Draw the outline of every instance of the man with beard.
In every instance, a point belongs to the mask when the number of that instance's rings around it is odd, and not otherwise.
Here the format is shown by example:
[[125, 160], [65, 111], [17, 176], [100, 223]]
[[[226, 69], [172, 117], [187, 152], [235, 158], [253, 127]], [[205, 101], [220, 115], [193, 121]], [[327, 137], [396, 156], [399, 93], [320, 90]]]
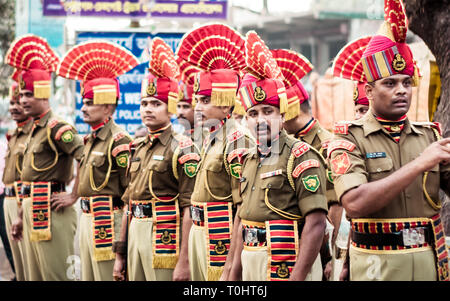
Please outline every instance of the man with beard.
[[[12, 119], [16, 122], [17, 126], [13, 133], [7, 136], [8, 140], [8, 149], [5, 158], [5, 167], [2, 180], [5, 185], [4, 213], [6, 229], [12, 255], [16, 280], [21, 281], [26, 280], [27, 273], [25, 272], [28, 268], [23, 253], [23, 241], [14, 239], [11, 233], [12, 225], [18, 217], [18, 213], [22, 206], [22, 200], [20, 196], [20, 192], [21, 184], [20, 177], [22, 170], [23, 153], [25, 148], [25, 142], [31, 130], [32, 120], [25, 114], [23, 109], [20, 105], [19, 98], [19, 85], [15, 80], [10, 87], [10, 91], [9, 95], [10, 101], [9, 111]], [[16, 70], [15, 74], [18, 75], [19, 71]]]
[[[50, 107], [49, 99], [51, 95], [51, 72], [55, 72], [59, 62], [58, 58], [45, 40], [33, 35], [26, 35], [19, 38], [12, 43], [6, 57], [6, 62], [11, 65], [22, 70], [20, 77], [20, 102], [26, 115], [33, 118], [33, 125], [25, 145], [21, 178], [23, 199], [23, 238], [26, 261], [30, 268], [30, 275], [29, 280], [43, 280], [48, 281], [67, 280], [68, 257], [74, 255], [74, 246], [73, 242], [76, 230], [76, 221], [77, 215], [73, 204], [77, 201], [76, 182], [72, 193], [66, 193], [66, 186], [72, 179], [74, 159], [80, 161], [83, 149], [83, 140], [77, 133], [73, 126], [57, 118], [53, 113]], [[21, 49], [28, 48], [27, 54], [22, 56]], [[14, 234], [20, 236], [20, 231]]]
[[[74, 47], [66, 53], [59, 66], [58, 75], [71, 79], [83, 79], [81, 86], [81, 95], [83, 103], [81, 109], [83, 121], [91, 126], [92, 132], [85, 137], [85, 145], [78, 175], [79, 180], [78, 191], [82, 212], [79, 222], [79, 241], [82, 277], [82, 281], [111, 281], [115, 255], [113, 248], [113, 241], [118, 237], [122, 220], [123, 209], [123, 202], [121, 198], [128, 184], [126, 174], [129, 158], [129, 144], [131, 140], [129, 134], [116, 124], [112, 118], [120, 95], [118, 77], [130, 70], [139, 64], [138, 60], [124, 48], [110, 43], [102, 42], [86, 42]], [[89, 63], [89, 68], [78, 69], [73, 67]], [[111, 62], [112, 58], [121, 64]]]
[[449, 195], [450, 187], [450, 138], [441, 139], [438, 124], [428, 122], [422, 123], [410, 122], [406, 115], [410, 106], [413, 85], [418, 83], [419, 73], [406, 40], [407, 22], [402, 2], [385, 0], [385, 22], [377, 35], [372, 38], [362, 56], [362, 63], [367, 81], [365, 91], [371, 105], [369, 112], [359, 120], [335, 126], [335, 138], [329, 148], [330, 163], [332, 168], [336, 192], [340, 201], [351, 219], [350, 280], [449, 280], [448, 257], [440, 215], [439, 188]]
[[239, 244], [235, 253], [230, 280], [250, 281], [285, 280], [311, 280], [311, 273], [322, 243], [326, 224], [327, 204], [324, 185], [326, 181], [324, 165], [325, 161], [317, 151], [308, 144], [291, 137], [282, 129], [284, 118], [288, 108], [286, 92], [281, 71], [269, 50], [255, 32], [248, 32], [246, 40], [247, 68], [250, 72], [245, 75], [239, 92], [243, 107], [246, 111], [247, 124], [257, 143], [246, 158], [242, 167], [242, 175], [240, 181], [240, 192], [242, 203], [238, 211], [241, 219], [237, 233]]
[[161, 38], [153, 38], [151, 48], [152, 57], [149, 63], [150, 74], [142, 83], [140, 112], [143, 123], [149, 130], [149, 135], [135, 140], [131, 144], [132, 155], [129, 167], [130, 183], [122, 198], [128, 205], [131, 216], [124, 216], [119, 240], [116, 244], [116, 260], [114, 268], [114, 276], [116, 280], [125, 280], [125, 271], [130, 281], [150, 281], [189, 280], [189, 263], [187, 253], [187, 243], [189, 231], [192, 224], [189, 214], [190, 199], [193, 188], [200, 155], [190, 138], [174, 133], [169, 117], [175, 112], [179, 90], [177, 80], [179, 70], [172, 50]]
[[[190, 271], [192, 280], [212, 280], [227, 279], [231, 266], [235, 244], [230, 240], [235, 238], [233, 224], [238, 217], [235, 213], [236, 205], [242, 201], [239, 195], [239, 182], [241, 165], [250, 144], [250, 140], [231, 117], [239, 84], [239, 73], [245, 66], [244, 40], [241, 35], [228, 26], [220, 24], [202, 26], [186, 34], [183, 38], [177, 51], [179, 57], [201, 69], [197, 74], [194, 84], [195, 102], [195, 123], [209, 131], [202, 147], [202, 158], [191, 199], [191, 210], [193, 225], [190, 232], [189, 241], [189, 257]], [[201, 36], [201, 44], [196, 40]], [[209, 56], [203, 56], [202, 53], [209, 53]]]

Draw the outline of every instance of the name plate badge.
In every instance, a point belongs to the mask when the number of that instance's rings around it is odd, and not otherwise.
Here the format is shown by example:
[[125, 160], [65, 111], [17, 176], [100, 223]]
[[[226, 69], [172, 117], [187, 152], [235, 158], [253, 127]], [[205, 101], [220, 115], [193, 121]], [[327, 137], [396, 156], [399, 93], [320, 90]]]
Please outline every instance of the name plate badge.
[[366, 153], [366, 158], [369, 159], [380, 158], [384, 158], [386, 157], [386, 153], [384, 152], [372, 152], [370, 153]]
[[153, 160], [162, 161], [164, 160], [164, 156], [158, 155], [153, 155]]

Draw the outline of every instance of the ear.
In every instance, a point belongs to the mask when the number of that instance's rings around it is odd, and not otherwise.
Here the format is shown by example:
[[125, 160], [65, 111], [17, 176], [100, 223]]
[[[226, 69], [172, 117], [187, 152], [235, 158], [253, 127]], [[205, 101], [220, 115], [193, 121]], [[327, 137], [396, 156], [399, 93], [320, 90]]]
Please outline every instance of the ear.
[[364, 89], [365, 87], [365, 92], [368, 99], [370, 102], [373, 98], [373, 86], [367, 83], [366, 82]]

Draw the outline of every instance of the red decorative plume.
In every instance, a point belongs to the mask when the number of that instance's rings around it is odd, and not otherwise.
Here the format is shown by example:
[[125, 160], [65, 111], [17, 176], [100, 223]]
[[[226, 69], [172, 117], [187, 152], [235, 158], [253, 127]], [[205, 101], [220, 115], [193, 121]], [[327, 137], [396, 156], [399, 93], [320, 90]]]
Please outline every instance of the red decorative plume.
[[185, 83], [189, 85], [193, 85], [195, 81], [195, 75], [201, 70], [195, 66], [192, 65], [186, 61], [179, 57], [177, 57], [176, 60], [178, 64], [180, 71], [180, 75], [181, 75], [180, 79]]
[[365, 82], [366, 80], [361, 59], [363, 54], [367, 47], [372, 37], [368, 36], [369, 37], [362, 37], [350, 42], [342, 48], [335, 58], [333, 64], [332, 68], [334, 76], [356, 81], [361, 82]]
[[149, 70], [154, 76], [159, 77], [177, 78], [179, 74], [179, 68], [173, 52], [171, 48], [160, 38], [157, 37], [152, 39], [151, 44], [151, 57], [149, 63]]
[[391, 30], [393, 34], [395, 41], [401, 43], [406, 43], [406, 38], [408, 23], [404, 7], [402, 0], [384, 0], [384, 17], [385, 21], [389, 22]]
[[219, 69], [230, 69], [238, 71], [245, 67], [245, 54], [244, 47], [245, 41], [239, 33], [227, 25], [221, 24], [209, 24], [198, 28], [186, 34], [183, 38], [177, 50], [177, 55], [191, 64], [205, 71], [209, 71]]
[[44, 38], [31, 34], [27, 34], [14, 40], [9, 49], [5, 57], [5, 62], [10, 65], [19, 69], [25, 70], [36, 69], [44, 70], [50, 72], [56, 71], [59, 62], [59, 58]]
[[60, 76], [71, 79], [78, 80], [87, 81], [98, 78], [115, 78], [129, 71], [139, 64], [138, 59], [129, 51], [123, 47], [114, 43], [103, 41], [88, 41], [75, 46], [66, 53], [59, 66], [57, 72]]
[[247, 66], [246, 70], [253, 75], [261, 79], [266, 78], [284, 80], [284, 77], [277, 63], [268, 47], [265, 44], [263, 40], [259, 37], [255, 31], [249, 31], [246, 36], [245, 44], [246, 52], [246, 62]]
[[279, 49], [275, 50], [270, 50], [274, 58], [284, 77], [284, 83], [287, 88], [297, 84], [297, 82], [313, 69], [313, 66], [306, 57], [294, 51], [283, 49]]

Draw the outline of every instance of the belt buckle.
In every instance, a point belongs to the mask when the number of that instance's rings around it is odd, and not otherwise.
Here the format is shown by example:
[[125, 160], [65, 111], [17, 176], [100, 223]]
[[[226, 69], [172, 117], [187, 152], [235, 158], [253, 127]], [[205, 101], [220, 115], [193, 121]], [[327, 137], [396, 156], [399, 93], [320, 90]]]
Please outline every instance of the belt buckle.
[[402, 232], [403, 238], [403, 242], [404, 246], [410, 246], [424, 244], [425, 242], [425, 228], [421, 227], [417, 227], [415, 228], [403, 229]]
[[90, 201], [86, 200], [83, 200], [82, 198], [81, 202], [81, 206], [82, 210], [87, 212], [89, 211], [89, 207], [87, 203]]
[[258, 232], [258, 229], [254, 228], [246, 228], [245, 235], [245, 242], [248, 243], [255, 243], [255, 244], [259, 243], [257, 232]]
[[191, 206], [191, 215], [192, 220], [199, 222], [203, 221], [201, 219], [201, 209], [198, 207]]
[[144, 213], [143, 206], [142, 204], [137, 204], [135, 205], [134, 216], [137, 218], [142, 218], [144, 217]]

